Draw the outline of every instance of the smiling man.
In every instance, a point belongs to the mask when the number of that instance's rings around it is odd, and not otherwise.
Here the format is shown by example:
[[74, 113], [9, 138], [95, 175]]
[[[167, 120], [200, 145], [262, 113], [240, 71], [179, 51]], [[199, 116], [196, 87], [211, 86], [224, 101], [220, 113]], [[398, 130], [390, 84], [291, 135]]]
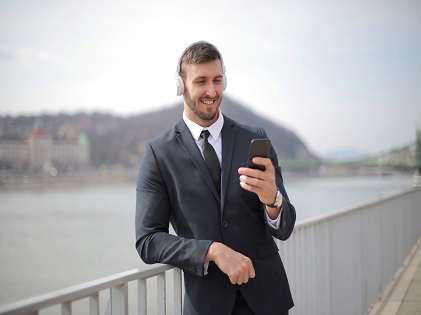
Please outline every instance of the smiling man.
[[[273, 237], [283, 240], [287, 240], [293, 231], [296, 214], [285, 190], [276, 153], [271, 146], [268, 158], [254, 158], [253, 163], [265, 166], [265, 171], [245, 167], [251, 140], [268, 137], [262, 128], [242, 125], [223, 115], [219, 109], [227, 82], [223, 60], [217, 48], [208, 42], [201, 41], [190, 45], [181, 53], [176, 72], [177, 94], [184, 97], [184, 115], [174, 127], [146, 145], [137, 181], [136, 212], [136, 248], [142, 260], [147, 263], [164, 263], [173, 265], [183, 270], [185, 283], [184, 314], [207, 315], [255, 314], [278, 315], [287, 314], [293, 303], [286, 274]], [[177, 235], [169, 234], [169, 223], [171, 223]]]

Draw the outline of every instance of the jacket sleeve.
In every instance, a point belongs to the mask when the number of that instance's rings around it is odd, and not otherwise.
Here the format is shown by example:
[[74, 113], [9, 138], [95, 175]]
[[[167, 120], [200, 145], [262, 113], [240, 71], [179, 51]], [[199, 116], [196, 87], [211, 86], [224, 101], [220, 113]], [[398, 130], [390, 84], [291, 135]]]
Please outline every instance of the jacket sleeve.
[[[278, 168], [280, 174], [280, 168], [278, 165], [276, 168], [277, 177], [276, 179], [277, 185], [283, 197], [282, 206], [282, 210], [280, 216], [279, 228], [275, 228], [271, 225], [267, 223], [267, 225], [272, 236], [283, 241], [288, 239], [292, 233], [295, 225], [296, 218], [296, 214], [294, 206], [290, 203], [289, 198], [287, 194], [282, 180], [282, 176], [278, 177]], [[265, 208], [264, 204], [262, 208]]]
[[[288, 195], [284, 186], [281, 168], [278, 163], [278, 159], [275, 150], [271, 146], [270, 153], [270, 158], [275, 168], [276, 183], [283, 197], [282, 208], [279, 227], [275, 228], [268, 223], [266, 223], [272, 236], [283, 241], [288, 239], [292, 233], [295, 225], [296, 219], [296, 214], [294, 206], [290, 202]], [[266, 133], [262, 128], [261, 132], [263, 137], [267, 137]], [[265, 212], [265, 205], [261, 204]]]
[[186, 239], [169, 233], [169, 225], [171, 217], [171, 205], [170, 200], [163, 176], [153, 150], [149, 143], [145, 148], [144, 156], [139, 170], [136, 191], [136, 215], [135, 219], [136, 241], [136, 248], [142, 260], [147, 264], [160, 263], [170, 264], [187, 272], [200, 276], [204, 276], [204, 258], [212, 241], [206, 240]]

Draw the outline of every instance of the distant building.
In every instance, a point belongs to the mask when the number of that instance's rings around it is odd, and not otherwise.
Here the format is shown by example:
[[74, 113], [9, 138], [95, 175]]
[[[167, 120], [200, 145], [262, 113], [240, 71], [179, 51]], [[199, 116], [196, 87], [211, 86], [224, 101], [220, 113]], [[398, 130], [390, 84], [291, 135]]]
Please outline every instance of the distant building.
[[82, 168], [90, 165], [90, 150], [89, 139], [85, 133], [80, 133], [78, 139], [66, 140], [55, 140], [40, 127], [35, 127], [33, 131], [29, 136], [27, 140], [0, 140], [0, 168], [22, 170], [26, 169], [34, 171], [47, 171], [54, 167], [55, 169], [64, 170], [70, 168]]
[[29, 168], [29, 147], [27, 141], [15, 140], [0, 140], [0, 168], [4, 168], [25, 169]]

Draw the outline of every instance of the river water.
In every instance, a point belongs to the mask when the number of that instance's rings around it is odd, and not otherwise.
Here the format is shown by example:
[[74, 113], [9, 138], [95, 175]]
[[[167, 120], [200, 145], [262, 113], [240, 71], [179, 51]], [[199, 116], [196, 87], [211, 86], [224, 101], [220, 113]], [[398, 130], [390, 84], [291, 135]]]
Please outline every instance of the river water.
[[[144, 266], [138, 257], [134, 244], [135, 189], [134, 184], [119, 184], [121, 185], [94, 186], [68, 189], [12, 190], [0, 190], [0, 305], [103, 277]], [[290, 198], [296, 208], [298, 222], [309, 218], [378, 198], [412, 187], [412, 176], [320, 177], [301, 177], [285, 176], [285, 185]]]

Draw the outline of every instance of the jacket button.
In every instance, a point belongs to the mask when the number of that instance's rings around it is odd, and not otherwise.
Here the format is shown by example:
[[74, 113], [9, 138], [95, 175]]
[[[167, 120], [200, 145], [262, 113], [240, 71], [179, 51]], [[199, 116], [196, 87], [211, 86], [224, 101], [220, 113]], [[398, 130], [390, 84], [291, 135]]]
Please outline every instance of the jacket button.
[[228, 221], [224, 220], [222, 221], [222, 225], [224, 228], [228, 227]]

